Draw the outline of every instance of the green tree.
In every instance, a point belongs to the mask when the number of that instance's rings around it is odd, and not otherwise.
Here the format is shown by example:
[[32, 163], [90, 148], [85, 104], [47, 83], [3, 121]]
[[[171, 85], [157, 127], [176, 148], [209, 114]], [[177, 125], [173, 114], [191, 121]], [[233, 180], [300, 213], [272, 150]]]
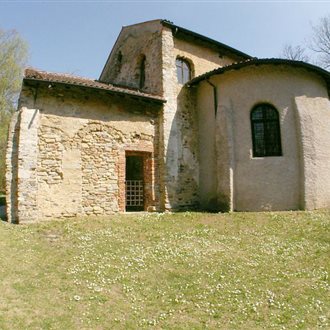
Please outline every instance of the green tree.
[[4, 191], [5, 187], [5, 156], [7, 141], [8, 126], [10, 121], [11, 115], [17, 106], [17, 102], [22, 80], [23, 70], [27, 60], [27, 45], [26, 43], [15, 30], [4, 31], [0, 29], [0, 158], [0, 191]]

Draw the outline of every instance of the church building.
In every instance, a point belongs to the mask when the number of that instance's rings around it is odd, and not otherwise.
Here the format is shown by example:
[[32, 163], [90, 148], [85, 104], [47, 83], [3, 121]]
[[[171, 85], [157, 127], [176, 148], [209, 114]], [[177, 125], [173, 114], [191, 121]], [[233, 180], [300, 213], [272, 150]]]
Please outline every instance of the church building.
[[30, 68], [25, 70], [17, 112], [13, 116], [10, 126], [6, 159], [7, 219], [13, 223], [27, 223], [52, 218], [108, 215], [115, 212], [203, 210], [208, 211], [249, 211], [314, 209], [330, 207], [330, 107], [329, 100], [330, 72], [305, 62], [280, 59], [258, 59], [233, 48], [164, 20], [155, 20], [123, 27], [98, 79], [94, 80], [63, 74], [41, 71]]

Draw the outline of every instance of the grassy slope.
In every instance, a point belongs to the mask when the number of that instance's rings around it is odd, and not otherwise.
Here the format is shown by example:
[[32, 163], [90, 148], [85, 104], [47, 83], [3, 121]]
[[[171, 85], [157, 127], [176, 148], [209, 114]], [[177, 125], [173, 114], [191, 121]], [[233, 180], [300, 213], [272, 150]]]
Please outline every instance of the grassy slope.
[[312, 212], [209, 214], [191, 213], [115, 216], [107, 218], [96, 218], [56, 221], [26, 226], [15, 226], [0, 222], [0, 329], [134, 329], [138, 328], [185, 329], [219, 328], [224, 329], [300, 329], [328, 328], [330, 307], [329, 282], [330, 212]]

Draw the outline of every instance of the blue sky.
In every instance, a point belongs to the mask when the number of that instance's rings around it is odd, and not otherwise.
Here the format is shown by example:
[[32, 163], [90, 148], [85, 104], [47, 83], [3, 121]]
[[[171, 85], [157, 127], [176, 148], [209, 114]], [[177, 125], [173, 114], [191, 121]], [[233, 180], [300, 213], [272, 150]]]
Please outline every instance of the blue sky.
[[285, 43], [302, 44], [311, 33], [311, 24], [316, 24], [319, 18], [330, 13], [330, 1], [215, 1], [165, 1], [45, 1], [6, 1], [0, 0], [0, 29], [16, 29], [29, 44], [30, 51], [29, 64], [34, 67], [44, 70], [55, 72], [64, 72], [92, 78], [98, 78], [110, 51], [122, 26], [159, 18], [167, 19], [178, 25], [215, 39], [256, 57], [278, 57]]

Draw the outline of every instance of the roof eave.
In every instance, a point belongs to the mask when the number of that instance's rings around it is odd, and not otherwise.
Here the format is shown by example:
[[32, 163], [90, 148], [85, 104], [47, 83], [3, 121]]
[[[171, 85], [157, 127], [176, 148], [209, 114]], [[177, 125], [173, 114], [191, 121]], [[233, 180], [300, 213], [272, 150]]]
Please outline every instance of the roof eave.
[[305, 62], [283, 59], [259, 59], [255, 58], [250, 60], [236, 63], [210, 71], [189, 81], [186, 86], [192, 86], [196, 85], [200, 82], [209, 78], [214, 75], [221, 74], [231, 71], [239, 70], [242, 68], [248, 67], [253, 65], [257, 66], [264, 65], [289, 65], [289, 66], [302, 68], [306, 70], [311, 71], [318, 74], [323, 77], [329, 87], [330, 85], [330, 73], [322, 68], [316, 66]]
[[138, 95], [138, 94], [121, 91], [112, 90], [104, 88], [93, 86], [88, 86], [81, 84], [76, 84], [68, 82], [55, 81], [53, 80], [40, 79], [25, 77], [23, 79], [23, 85], [25, 81], [26, 82], [48, 83], [49, 84], [57, 84], [65, 86], [70, 86], [74, 87], [87, 89], [92, 90], [96, 90], [105, 92], [109, 94], [112, 94], [126, 96], [133, 98], [138, 98], [146, 101], [158, 103], [156, 104], [162, 104], [166, 103], [166, 100], [145, 95]]
[[192, 31], [181, 27], [174, 24], [166, 20], [161, 20], [161, 25], [171, 28], [173, 32], [174, 31], [177, 36], [181, 33], [184, 35], [188, 35], [192, 37], [200, 40], [209, 44], [218, 49], [222, 49], [223, 50], [227, 53], [246, 59], [250, 59], [253, 57], [251, 56], [238, 50], [220, 42], [205, 36]]

